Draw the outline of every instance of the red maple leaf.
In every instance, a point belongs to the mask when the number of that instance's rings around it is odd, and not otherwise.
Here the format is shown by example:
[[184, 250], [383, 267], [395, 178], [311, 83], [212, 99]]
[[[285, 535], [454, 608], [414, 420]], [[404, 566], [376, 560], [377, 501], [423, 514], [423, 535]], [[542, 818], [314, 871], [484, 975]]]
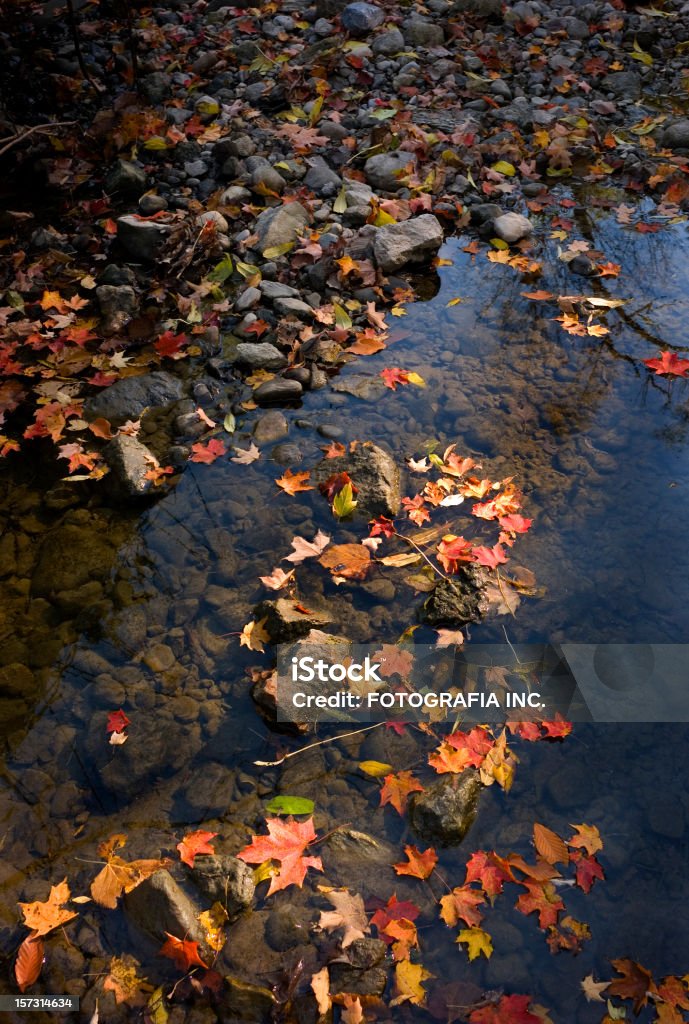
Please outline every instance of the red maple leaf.
[[544, 739], [559, 739], [568, 736], [572, 731], [573, 726], [572, 722], [565, 720], [558, 711], [553, 720], [542, 720], [540, 723], [545, 732]]
[[392, 520], [384, 516], [379, 516], [369, 522], [370, 530], [370, 536], [374, 537], [380, 535], [388, 538], [394, 536], [396, 531]]
[[526, 741], [533, 742], [540, 740], [542, 737], [540, 729], [540, 725], [536, 722], [528, 721], [507, 721], [506, 725], [510, 732], [517, 735]]
[[469, 858], [466, 867], [465, 885], [475, 881], [480, 882], [484, 892], [492, 903], [495, 897], [503, 891], [504, 881], [514, 881], [514, 877], [507, 862], [493, 852], [477, 851]]
[[269, 323], [262, 319], [257, 319], [245, 328], [243, 328], [244, 333], [250, 335], [252, 334], [261, 337], [269, 328]]
[[473, 548], [473, 554], [477, 562], [481, 565], [491, 568], [497, 568], [498, 565], [506, 563], [508, 559], [505, 553], [504, 549], [500, 543], [496, 543], [491, 549], [485, 546], [477, 546]]
[[188, 343], [189, 339], [186, 335], [182, 334], [175, 335], [172, 331], [168, 330], [159, 337], [153, 346], [158, 355], [175, 359], [182, 358], [186, 353], [182, 351], [183, 347]]
[[173, 960], [177, 968], [185, 973], [189, 971], [192, 966], [199, 966], [204, 968], [208, 966], [201, 958], [198, 951], [198, 942], [189, 940], [181, 940], [165, 931], [167, 937], [166, 941], [159, 951], [159, 954]]
[[352, 495], [358, 494], [358, 489], [351, 479], [347, 472], [334, 473], [323, 483], [319, 484], [319, 491], [327, 498], [328, 502], [332, 503], [337, 494], [349, 483], [352, 488]]
[[113, 712], [109, 712], [106, 725], [106, 733], [121, 732], [130, 724], [130, 721], [124, 712], [120, 709]]
[[118, 378], [118, 374], [109, 373], [105, 373], [99, 370], [93, 377], [89, 378], [88, 383], [95, 386], [102, 387], [107, 387], [114, 383]]
[[206, 445], [200, 442], [193, 444], [192, 449], [193, 454], [189, 461], [197, 463], [211, 464], [218, 458], [226, 453], [226, 448], [220, 440], [216, 439], [210, 439]]
[[380, 796], [380, 807], [390, 804], [397, 810], [400, 815], [404, 815], [409, 794], [415, 791], [423, 792], [423, 785], [413, 776], [411, 771], [406, 770], [385, 776]]
[[476, 561], [471, 542], [460, 536], [449, 534], [443, 537], [437, 548], [438, 558], [446, 572], [454, 573], [458, 571], [460, 563]]
[[570, 854], [572, 862], [576, 864], [576, 880], [577, 884], [585, 893], [589, 893], [596, 879], [604, 880], [604, 872], [602, 867], [594, 855], [587, 856], [580, 851], [575, 851]]
[[201, 830], [197, 830], [185, 836], [180, 843], [176, 847], [180, 853], [180, 857], [181, 861], [193, 869], [194, 865], [195, 857], [200, 854], [207, 854], [214, 855], [215, 851], [209, 841], [218, 835], [218, 833]]
[[499, 523], [502, 530], [515, 534], [520, 533], [526, 533], [531, 527], [533, 520], [521, 516], [517, 514], [511, 514], [500, 517]]
[[425, 505], [425, 500], [422, 495], [417, 493], [414, 498], [404, 497], [401, 502], [406, 511], [410, 519], [415, 525], [420, 526], [425, 522], [430, 521], [430, 515]]
[[384, 382], [386, 387], [396, 390], [398, 384], [405, 385], [409, 383], [408, 371], [405, 371], [398, 367], [386, 368], [380, 371], [380, 375]]
[[301, 887], [309, 867], [322, 872], [322, 863], [320, 857], [303, 857], [304, 849], [317, 838], [313, 825], [313, 817], [303, 822], [299, 822], [290, 817], [286, 821], [279, 818], [266, 819], [269, 836], [253, 836], [250, 844], [236, 855], [249, 864], [260, 864], [271, 860], [279, 862], [280, 866], [278, 873], [272, 876], [268, 895], [293, 884]]
[[422, 852], [416, 847], [412, 845], [405, 845], [405, 853], [408, 859], [406, 863], [403, 862], [392, 865], [395, 871], [398, 875], [407, 875], [421, 879], [425, 879], [429, 877], [434, 869], [438, 859], [436, 852], [432, 847]]
[[542, 1024], [542, 1018], [530, 1012], [529, 1007], [532, 1001], [532, 997], [528, 995], [512, 995], [501, 997], [497, 1003], [472, 1011], [469, 1017], [470, 1024]]
[[539, 927], [545, 930], [548, 926], [557, 924], [558, 912], [564, 909], [564, 905], [551, 882], [524, 881], [520, 883], [528, 891], [517, 899], [516, 909], [526, 915], [535, 912], [539, 913]]
[[643, 361], [647, 367], [654, 370], [657, 375], [685, 376], [689, 367], [689, 360], [680, 358], [673, 352], [665, 351], [660, 353], [657, 358], [647, 359]]
[[378, 929], [379, 937], [389, 944], [393, 941], [395, 937], [387, 934], [385, 929], [391, 922], [401, 920], [413, 921], [420, 915], [420, 909], [410, 901], [399, 901], [394, 893], [384, 907], [380, 907], [372, 916], [370, 923]]

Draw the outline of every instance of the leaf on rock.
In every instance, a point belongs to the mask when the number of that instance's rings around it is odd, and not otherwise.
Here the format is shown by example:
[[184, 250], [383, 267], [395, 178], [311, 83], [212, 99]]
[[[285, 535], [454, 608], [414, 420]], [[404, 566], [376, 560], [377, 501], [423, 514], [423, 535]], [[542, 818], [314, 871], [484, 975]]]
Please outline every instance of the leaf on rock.
[[194, 868], [195, 857], [200, 854], [207, 854], [214, 855], [215, 851], [209, 841], [219, 834], [216, 832], [210, 832], [202, 830], [197, 830], [186, 835], [176, 847], [180, 854], [180, 860], [191, 868]]
[[464, 929], [459, 932], [456, 942], [467, 946], [467, 952], [471, 962], [482, 954], [488, 960], [492, 954], [493, 948], [490, 934], [477, 927], [473, 927], [468, 929]]
[[15, 976], [20, 992], [24, 993], [26, 989], [35, 983], [40, 975], [44, 956], [44, 939], [34, 931], [25, 938], [18, 950], [14, 968]]
[[438, 858], [434, 848], [429, 848], [422, 852], [416, 847], [412, 845], [406, 845], [404, 851], [408, 859], [406, 863], [403, 862], [392, 865], [395, 871], [398, 875], [407, 875], [421, 879], [425, 879], [429, 877], [437, 864]]
[[533, 827], [533, 832], [534, 844], [537, 851], [546, 862], [553, 865], [559, 862], [565, 863], [569, 863], [569, 854], [566, 844], [554, 831], [536, 822]]
[[354, 500], [352, 482], [347, 482], [339, 492], [335, 495], [332, 506], [334, 514], [339, 518], [343, 518], [350, 515], [356, 509], [358, 502]]
[[251, 843], [236, 855], [249, 864], [261, 864], [269, 860], [279, 861], [280, 871], [272, 877], [268, 895], [294, 884], [302, 886], [308, 867], [322, 872], [322, 863], [319, 857], [303, 857], [305, 849], [316, 839], [312, 817], [303, 823], [291, 819], [284, 821], [278, 818], [266, 819], [269, 836], [254, 836]]
[[215, 902], [210, 909], [199, 914], [199, 922], [204, 931], [205, 939], [208, 946], [216, 952], [220, 952], [224, 946], [226, 941], [226, 936], [224, 932], [224, 926], [228, 919], [228, 913], [220, 902]]
[[341, 944], [343, 949], [350, 945], [353, 941], [370, 933], [370, 929], [362, 897], [358, 894], [353, 894], [345, 889], [324, 893], [325, 897], [335, 909], [331, 911], [322, 911], [318, 924], [321, 929], [327, 931], [343, 928], [344, 932]]
[[424, 787], [413, 775], [411, 771], [405, 770], [398, 773], [387, 775], [384, 780], [384, 784], [381, 790], [380, 799], [380, 806], [390, 804], [397, 810], [400, 815], [404, 814], [409, 796], [413, 792], [422, 792]]
[[167, 938], [158, 953], [172, 960], [180, 971], [187, 973], [192, 967], [197, 966], [207, 968], [207, 964], [201, 959], [198, 949], [198, 942], [189, 940], [182, 940], [165, 931]]
[[38, 937], [46, 935], [55, 928], [65, 924], [77, 916], [76, 912], [61, 906], [70, 899], [70, 890], [65, 877], [61, 883], [51, 887], [50, 894], [46, 901], [35, 901], [31, 903], [18, 903], [24, 917], [24, 924]]
[[413, 964], [408, 960], [403, 960], [396, 965], [395, 974], [394, 996], [390, 1002], [390, 1006], [397, 1006], [405, 1002], [410, 1002], [415, 1005], [422, 1006], [425, 1001], [426, 994], [422, 986], [422, 982], [434, 976], [419, 964]]
[[91, 897], [101, 905], [112, 909], [116, 908], [118, 896], [132, 890], [156, 871], [170, 867], [172, 862], [168, 859], [146, 859], [127, 862], [113, 852], [125, 844], [126, 837], [118, 833], [98, 847], [98, 852], [107, 862], [90, 885]]
[[247, 646], [249, 650], [253, 650], [262, 653], [264, 652], [264, 643], [268, 643], [272, 640], [264, 627], [268, 617], [265, 617], [259, 621], [252, 620], [244, 626], [240, 635], [240, 646]]

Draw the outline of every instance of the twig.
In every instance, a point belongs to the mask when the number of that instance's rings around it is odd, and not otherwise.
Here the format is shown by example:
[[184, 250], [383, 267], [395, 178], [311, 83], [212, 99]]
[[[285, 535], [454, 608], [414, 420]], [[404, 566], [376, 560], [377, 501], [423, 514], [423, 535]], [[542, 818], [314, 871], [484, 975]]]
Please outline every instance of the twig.
[[379, 722], [368, 726], [342, 734], [324, 739], [310, 744], [297, 750], [287, 754], [279, 760], [273, 761], [253, 761], [254, 765], [264, 767], [271, 767], [278, 766], [288, 759], [298, 755], [310, 749], [316, 748], [334, 741], [345, 738], [375, 729], [386, 723]]
[[34, 133], [48, 131], [58, 127], [75, 125], [77, 121], [69, 121], [65, 122], [54, 122], [34, 126], [16, 134], [0, 140], [0, 144], [4, 143], [0, 149], [0, 156], [16, 145], [23, 141]]
[[443, 579], [448, 580], [448, 577], [444, 574], [441, 571], [426, 555], [416, 543], [410, 538], [396, 531], [395, 530], [395, 535], [409, 544], [415, 549], [433, 570], [436, 573]]

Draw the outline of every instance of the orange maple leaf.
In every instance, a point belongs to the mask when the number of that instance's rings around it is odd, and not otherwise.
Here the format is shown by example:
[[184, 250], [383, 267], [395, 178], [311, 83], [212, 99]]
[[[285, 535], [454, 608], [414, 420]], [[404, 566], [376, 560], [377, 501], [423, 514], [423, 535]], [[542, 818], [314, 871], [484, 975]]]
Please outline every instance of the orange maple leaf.
[[61, 906], [70, 899], [70, 890], [65, 877], [61, 883], [51, 887], [50, 894], [46, 901], [37, 901], [30, 903], [19, 903], [27, 927], [31, 929], [36, 937], [46, 935], [55, 928], [66, 923], [76, 917], [78, 913]]
[[320, 857], [303, 857], [305, 848], [317, 839], [313, 824], [313, 817], [300, 823], [291, 817], [286, 820], [275, 818], [266, 819], [268, 836], [253, 836], [250, 844], [236, 855], [249, 864], [260, 864], [271, 860], [279, 862], [280, 870], [272, 876], [268, 895], [294, 884], [301, 887], [309, 867], [319, 871], [323, 870]]
[[199, 966], [204, 968], [208, 966], [201, 958], [198, 951], [198, 942], [189, 940], [181, 940], [165, 931], [167, 937], [166, 941], [159, 951], [159, 954], [173, 960], [177, 968], [185, 973], [189, 971], [192, 966]]
[[214, 855], [215, 851], [209, 841], [218, 835], [218, 833], [201, 830], [197, 830], [185, 836], [180, 843], [176, 847], [180, 853], [180, 857], [181, 861], [193, 869], [194, 865], [195, 857], [200, 854], [207, 854]]
[[389, 803], [397, 810], [400, 815], [404, 814], [409, 794], [416, 791], [422, 792], [424, 788], [418, 780], [413, 776], [411, 771], [405, 770], [398, 773], [385, 776], [380, 796], [380, 805], [384, 806]]
[[429, 877], [434, 869], [438, 859], [436, 852], [432, 847], [422, 852], [416, 847], [412, 845], [406, 845], [404, 851], [408, 859], [406, 863], [403, 862], [392, 865], [395, 871], [398, 875], [409, 875], [421, 879], [425, 879]]
[[286, 469], [284, 475], [276, 480], [276, 484], [288, 494], [292, 496], [298, 492], [312, 490], [313, 486], [306, 483], [310, 476], [309, 471], [292, 473], [290, 469]]
[[483, 913], [477, 908], [485, 902], [484, 894], [466, 884], [452, 890], [449, 894], [441, 898], [440, 903], [441, 907], [440, 914], [443, 921], [449, 926], [453, 927], [463, 920], [469, 928], [478, 927], [483, 919]]
[[521, 883], [528, 891], [517, 899], [516, 909], [526, 915], [536, 911], [539, 915], [539, 927], [543, 929], [556, 924], [559, 911], [564, 910], [564, 905], [551, 882], [525, 881]]

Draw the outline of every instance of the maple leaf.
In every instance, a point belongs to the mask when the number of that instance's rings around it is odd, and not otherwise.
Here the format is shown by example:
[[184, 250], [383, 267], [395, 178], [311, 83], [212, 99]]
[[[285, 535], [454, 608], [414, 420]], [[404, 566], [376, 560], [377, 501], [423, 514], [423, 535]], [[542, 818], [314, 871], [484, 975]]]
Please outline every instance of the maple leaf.
[[223, 928], [228, 918], [227, 912], [220, 902], [216, 902], [210, 909], [199, 914], [199, 922], [204, 931], [204, 936], [206, 944], [217, 953], [224, 947], [226, 939]]
[[437, 548], [438, 559], [447, 573], [452, 573], [458, 572], [460, 563], [475, 561], [472, 544], [462, 536], [447, 534], [442, 539]]
[[685, 1010], [689, 1009], [689, 997], [685, 985], [688, 977], [683, 979], [673, 976], [668, 976], [659, 983], [657, 987], [659, 999], [673, 1007], [680, 1007]]
[[604, 1002], [601, 992], [605, 991], [609, 987], [609, 982], [595, 982], [591, 973], [580, 982], [580, 986], [588, 1002]]
[[576, 880], [577, 884], [585, 893], [589, 893], [596, 879], [603, 880], [605, 879], [603, 868], [594, 856], [587, 856], [576, 850], [572, 855], [571, 859], [576, 866]]
[[435, 645], [439, 647], [460, 646], [464, 643], [464, 636], [462, 632], [458, 630], [453, 630], [445, 628], [438, 628], [436, 631], [438, 638]]
[[287, 573], [279, 567], [273, 569], [271, 574], [266, 576], [260, 576], [259, 579], [266, 587], [272, 590], [279, 590], [286, 586], [289, 581], [294, 577], [295, 570], [291, 570]]
[[441, 908], [440, 915], [443, 921], [449, 926], [454, 927], [462, 920], [471, 928], [478, 928], [484, 916], [477, 908], [486, 902], [483, 894], [466, 884], [452, 890], [449, 894], [441, 898], [440, 903]]
[[233, 447], [233, 449], [238, 455], [231, 457], [230, 461], [240, 464], [250, 464], [252, 463], [260, 458], [260, 451], [254, 443], [251, 443], [249, 449], [242, 449], [238, 447]]
[[558, 862], [568, 863], [570, 858], [566, 845], [559, 835], [550, 829], [538, 823], [534, 823], [533, 830], [534, 844], [539, 855], [548, 863], [553, 865]]
[[466, 872], [465, 885], [475, 881], [480, 882], [482, 888], [488, 898], [492, 903], [495, 897], [503, 891], [504, 881], [515, 881], [514, 876], [507, 862], [493, 852], [477, 851], [471, 855], [466, 866]]
[[413, 498], [405, 497], [402, 500], [402, 504], [411, 520], [418, 526], [422, 526], [424, 522], [430, 522], [430, 515], [428, 511], [425, 507], [425, 501], [422, 495], [418, 494]]
[[480, 480], [475, 477], [469, 477], [459, 488], [461, 494], [467, 498], [471, 497], [481, 499], [492, 489], [494, 483], [489, 479], [484, 479]]
[[634, 1000], [634, 1012], [637, 1016], [647, 1003], [649, 995], [654, 992], [655, 987], [651, 973], [641, 965], [627, 958], [622, 958], [611, 961], [612, 965], [617, 973], [623, 976], [619, 979], [615, 979], [609, 983], [608, 990], [610, 995]]
[[323, 894], [335, 909], [330, 911], [321, 911], [320, 918], [318, 924], [319, 928], [326, 931], [331, 931], [338, 928], [343, 928], [344, 932], [341, 942], [342, 948], [346, 948], [355, 940], [363, 937], [370, 932], [370, 929], [362, 897], [357, 894], [353, 894], [346, 889], [330, 891]]
[[667, 351], [663, 351], [655, 358], [643, 360], [644, 364], [649, 368], [654, 370], [657, 375], [686, 376], [687, 370], [689, 370], [689, 360], [678, 357], [676, 353]]
[[337, 494], [348, 484], [352, 487], [352, 494], [358, 494], [358, 489], [353, 483], [347, 472], [341, 472], [330, 475], [327, 480], [319, 485], [318, 489], [327, 499], [331, 503]]
[[390, 1006], [396, 1006], [408, 1001], [415, 1005], [424, 1005], [426, 993], [422, 987], [422, 982], [434, 976], [419, 964], [413, 964], [408, 960], [404, 960], [396, 965], [395, 976], [394, 997], [390, 1002]]
[[324, 453], [324, 459], [330, 459], [338, 458], [346, 453], [346, 449], [344, 445], [336, 441], [332, 441], [327, 447], [321, 449]]
[[389, 678], [396, 674], [403, 679], [408, 677], [412, 669], [414, 662], [413, 652], [398, 644], [383, 644], [381, 648], [374, 653], [374, 659], [381, 662], [380, 673], [384, 678]]
[[175, 359], [179, 359], [184, 357], [187, 353], [181, 350], [189, 342], [189, 338], [183, 334], [175, 335], [170, 329], [161, 335], [154, 344], [154, 349], [159, 356]]
[[388, 538], [394, 536], [396, 531], [392, 520], [384, 516], [381, 516], [369, 522], [370, 530], [370, 536], [374, 537], [380, 535]]
[[330, 569], [332, 576], [344, 579], [363, 579], [371, 566], [371, 557], [369, 549], [361, 544], [350, 543], [331, 546], [319, 557], [319, 564], [326, 568]]
[[191, 445], [193, 454], [189, 461], [196, 463], [210, 464], [226, 453], [226, 449], [223, 443], [218, 439], [213, 438], [205, 445], [200, 442]]
[[310, 475], [309, 471], [305, 471], [293, 473], [288, 468], [282, 476], [275, 481], [278, 486], [288, 494], [292, 496], [301, 491], [306, 491], [314, 489], [312, 485], [306, 484], [305, 481], [309, 479]]
[[410, 958], [412, 949], [418, 946], [418, 935], [416, 925], [410, 920], [406, 918], [398, 918], [388, 923], [386, 927], [385, 941], [391, 944], [391, 950], [395, 961], [406, 960]]
[[118, 711], [110, 712], [109, 711], [106, 726], [106, 733], [122, 733], [125, 728], [131, 723], [129, 719], [123, 711], [120, 708]]
[[420, 909], [410, 901], [399, 901], [394, 893], [385, 906], [378, 909], [371, 918], [371, 924], [378, 929], [379, 937], [389, 945], [394, 943], [396, 936], [387, 931], [395, 921], [414, 922], [420, 913]]
[[584, 848], [589, 855], [593, 855], [604, 847], [597, 827], [584, 824], [572, 824], [571, 827], [576, 829], [576, 833], [568, 843], [569, 847]]
[[269, 836], [253, 836], [250, 844], [236, 855], [249, 864], [260, 864], [271, 860], [279, 862], [280, 867], [278, 872], [272, 876], [267, 896], [294, 883], [301, 888], [308, 868], [323, 871], [320, 857], [304, 857], [304, 850], [317, 838], [313, 825], [313, 818], [300, 822], [290, 817], [285, 820], [278, 818], [266, 819]]
[[146, 1004], [147, 996], [142, 989], [145, 981], [137, 976], [136, 971], [138, 964], [134, 958], [125, 954], [122, 958], [112, 957], [109, 967], [109, 972], [103, 982], [103, 991], [112, 991], [117, 1004], [125, 1003], [131, 1007], [138, 1007]]
[[502, 530], [510, 533], [517, 534], [526, 533], [531, 527], [533, 520], [521, 516], [517, 514], [510, 514], [499, 518], [499, 523]]
[[68, 307], [66, 302], [57, 291], [44, 291], [43, 295], [38, 303], [44, 311], [55, 309], [61, 313], [65, 313]]
[[54, 929], [66, 923], [76, 917], [78, 913], [61, 906], [70, 899], [70, 890], [65, 877], [61, 883], [52, 887], [47, 901], [35, 901], [31, 903], [18, 903], [24, 917], [24, 923], [33, 932], [35, 937], [44, 936]]
[[500, 543], [496, 543], [491, 549], [485, 546], [477, 546], [473, 548], [473, 554], [477, 563], [490, 568], [496, 568], [500, 564], [505, 564], [508, 560], [504, 549]]
[[219, 834], [216, 832], [210, 832], [202, 830], [198, 830], [186, 835], [176, 847], [180, 854], [180, 860], [191, 868], [194, 868], [195, 857], [200, 854], [206, 854], [215, 855], [215, 850], [210, 844], [210, 840]]
[[167, 940], [159, 951], [159, 954], [172, 960], [179, 970], [186, 973], [194, 966], [199, 966], [204, 968], [208, 966], [200, 957], [198, 949], [198, 942], [189, 940], [182, 940], [172, 935], [166, 931]]
[[564, 738], [572, 732], [572, 723], [564, 719], [558, 711], [553, 720], [542, 720], [540, 724], [544, 731], [546, 739], [559, 739]]
[[467, 763], [474, 767], [480, 767], [486, 756], [492, 748], [494, 744], [493, 738], [484, 726], [476, 726], [469, 733], [458, 730], [448, 735], [445, 742], [451, 747], [458, 751], [467, 752]]
[[369, 329], [356, 333], [355, 342], [348, 347], [347, 351], [352, 353], [366, 356], [371, 355], [383, 350], [387, 347], [384, 340], [387, 335], [379, 335]]
[[264, 652], [264, 643], [269, 643], [271, 638], [264, 628], [267, 617], [265, 617], [259, 621], [252, 620], [244, 626], [240, 635], [240, 646], [247, 646], [249, 650], [253, 650], [262, 653]]
[[526, 741], [533, 742], [540, 740], [542, 737], [539, 723], [529, 721], [525, 722], [521, 721], [507, 721], [506, 726], [511, 732]]
[[524, 881], [520, 884], [526, 888], [527, 892], [519, 896], [515, 908], [525, 915], [535, 912], [539, 913], [539, 927], [545, 930], [548, 926], [557, 924], [558, 912], [564, 909], [564, 905], [551, 882]]
[[468, 928], [460, 931], [456, 940], [457, 944], [466, 944], [469, 960], [472, 961], [482, 954], [488, 960], [492, 954], [493, 948], [490, 934], [477, 927]]
[[320, 555], [325, 549], [330, 542], [331, 538], [319, 530], [316, 534], [313, 541], [309, 542], [305, 538], [298, 536], [293, 538], [291, 542], [294, 551], [283, 559], [295, 564], [299, 564], [307, 558]]
[[405, 845], [404, 852], [408, 859], [406, 863], [404, 862], [393, 864], [393, 868], [398, 875], [407, 875], [421, 879], [425, 879], [429, 877], [437, 864], [438, 858], [434, 848], [429, 848], [422, 852], [416, 847], [412, 845]]
[[91, 897], [100, 905], [112, 909], [116, 907], [118, 897], [123, 893], [129, 892], [156, 871], [169, 867], [172, 862], [168, 859], [149, 859], [126, 862], [114, 852], [126, 844], [126, 835], [116, 833], [98, 847], [98, 854], [106, 863], [90, 885]]
[[530, 1012], [529, 1008], [532, 1002], [532, 997], [528, 995], [501, 996], [499, 1001], [489, 1006], [482, 1007], [471, 1012], [468, 1019], [471, 1024], [543, 1024], [543, 1017]]
[[342, 1001], [343, 1009], [341, 1015], [341, 1024], [363, 1024], [364, 1018], [360, 997], [345, 993], [342, 997]]
[[391, 773], [384, 778], [384, 783], [380, 795], [380, 807], [390, 804], [397, 810], [400, 815], [404, 814], [409, 796], [412, 792], [422, 792], [424, 788], [408, 769], [395, 774]]
[[44, 939], [33, 930], [23, 941], [18, 949], [14, 967], [14, 972], [18, 987], [22, 993], [30, 986], [36, 982], [41, 972], [44, 956]]

